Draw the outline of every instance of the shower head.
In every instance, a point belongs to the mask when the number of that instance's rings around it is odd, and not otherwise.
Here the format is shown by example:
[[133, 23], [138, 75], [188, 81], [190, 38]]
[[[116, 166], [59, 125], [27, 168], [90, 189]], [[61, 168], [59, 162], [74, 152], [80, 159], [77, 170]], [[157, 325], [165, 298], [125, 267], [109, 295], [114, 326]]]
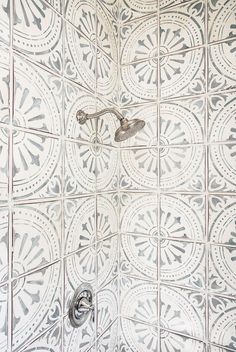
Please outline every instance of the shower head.
[[125, 118], [124, 117], [121, 121], [120, 119], [121, 126], [116, 130], [115, 135], [115, 141], [118, 142], [124, 141], [131, 137], [132, 137], [145, 126], [145, 122], [143, 120], [135, 119], [129, 120]]
[[121, 125], [117, 130], [115, 133], [115, 141], [118, 142], [124, 141], [133, 136], [145, 126], [145, 122], [143, 120], [135, 119], [129, 120], [123, 117], [116, 109], [112, 108], [108, 108], [92, 114], [88, 114], [83, 111], [84, 110], [79, 110], [76, 115], [76, 117], [79, 123], [82, 124], [86, 123], [86, 121], [90, 119], [97, 118], [107, 113], [112, 113], [116, 115], [116, 116], [119, 120]]

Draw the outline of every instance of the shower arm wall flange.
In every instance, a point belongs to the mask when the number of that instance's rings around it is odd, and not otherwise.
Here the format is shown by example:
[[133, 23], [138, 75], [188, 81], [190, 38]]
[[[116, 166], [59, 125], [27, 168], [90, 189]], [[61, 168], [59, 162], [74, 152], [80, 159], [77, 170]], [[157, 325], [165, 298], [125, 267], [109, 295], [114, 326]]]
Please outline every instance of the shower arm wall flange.
[[76, 112], [76, 117], [79, 123], [81, 124], [85, 124], [87, 120], [98, 118], [104, 115], [105, 114], [109, 113], [113, 114], [119, 119], [121, 123], [123, 123], [128, 120], [122, 116], [115, 108], [107, 108], [98, 112], [90, 114], [85, 113], [83, 110], [78, 110], [77, 114]]

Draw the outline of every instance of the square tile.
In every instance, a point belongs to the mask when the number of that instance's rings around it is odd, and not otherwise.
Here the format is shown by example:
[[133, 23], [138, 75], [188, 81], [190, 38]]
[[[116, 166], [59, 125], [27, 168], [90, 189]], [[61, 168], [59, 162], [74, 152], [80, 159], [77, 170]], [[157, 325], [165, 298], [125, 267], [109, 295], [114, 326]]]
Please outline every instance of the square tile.
[[221, 40], [234, 37], [236, 36], [235, 22], [235, 18], [236, 4], [234, 0], [228, 0], [230, 1], [223, 0], [213, 1], [215, 0], [210, 0], [208, 7], [208, 23], [209, 31], [208, 35], [209, 39], [209, 42], [212, 42]]
[[8, 322], [7, 318], [8, 308], [8, 286], [6, 285], [2, 285], [4, 286], [0, 286], [1, 307], [0, 312], [0, 348], [2, 352], [7, 352], [8, 350]]
[[205, 303], [204, 294], [194, 291], [184, 289], [176, 288], [165, 286], [161, 286], [160, 294], [161, 296], [161, 318], [161, 327], [182, 334], [197, 338], [203, 341], [205, 333], [205, 322], [206, 318], [205, 314]]
[[118, 233], [119, 208], [119, 202], [118, 198], [117, 193], [111, 193], [113, 194], [108, 194], [98, 195], [97, 198], [97, 212], [96, 216], [97, 228], [97, 240], [101, 240]]
[[143, 19], [143, 18], [138, 21], [133, 22], [123, 25], [120, 30], [121, 52], [120, 56], [121, 64], [128, 64], [135, 61], [151, 59], [158, 56], [157, 45], [158, 41], [157, 32], [158, 32], [157, 27], [158, 24], [157, 19], [157, 15], [154, 16]]
[[[96, 351], [99, 352], [104, 352], [102, 351], [110, 352], [114, 352], [119, 350], [118, 347], [118, 336], [119, 338], [118, 329], [118, 323], [116, 320], [102, 335], [97, 341], [96, 346]], [[95, 348], [94, 351], [90, 351], [93, 352], [95, 352]]]
[[88, 90], [95, 93], [96, 85], [96, 50], [94, 44], [90, 41], [72, 26], [69, 24], [65, 24], [65, 43], [64, 66], [64, 73], [65, 77], [81, 85], [85, 88], [90, 89]]
[[160, 277], [161, 281], [165, 283], [169, 283], [175, 285], [180, 285], [194, 289], [205, 289], [205, 245], [194, 242], [178, 241], [163, 239], [160, 245]]
[[62, 90], [63, 92], [62, 79], [45, 71], [16, 55], [14, 56], [14, 83], [15, 87], [14, 94], [14, 108], [13, 125], [21, 127], [46, 132], [57, 135], [62, 134]]
[[141, 61], [126, 65], [121, 66], [120, 88], [119, 93], [119, 100], [122, 107], [128, 105], [141, 104], [156, 101], [157, 97], [157, 61], [155, 58], [151, 59], [147, 61]]
[[192, 2], [189, 2], [179, 5], [173, 9], [171, 8], [160, 13], [160, 54], [165, 54], [170, 53], [175, 51], [179, 51], [203, 45], [204, 41], [205, 11], [205, 5], [204, 1], [196, 1]]
[[208, 154], [209, 162], [209, 192], [234, 192], [236, 189], [236, 177], [235, 179], [236, 171], [235, 152], [236, 148], [236, 144], [222, 144], [218, 145], [213, 145], [209, 146]]
[[[9, 124], [9, 102], [10, 96], [9, 87], [10, 79], [9, 64], [10, 66], [9, 52], [2, 46], [0, 46], [0, 99], [1, 103], [0, 110], [0, 122], [2, 123]], [[0, 21], [0, 41], [1, 39], [1, 19]], [[0, 15], [1, 13], [1, 1], [0, 3]], [[0, 18], [2, 18], [1, 15]]]
[[157, 269], [158, 261], [158, 244], [157, 237], [152, 237], [132, 235], [123, 234], [121, 235], [120, 254], [120, 272], [127, 275], [135, 276], [139, 278], [143, 278], [147, 280], [157, 280], [157, 276], [158, 268]]
[[64, 192], [66, 196], [72, 195], [89, 193], [93, 193], [95, 190], [95, 185], [96, 151], [96, 145], [90, 145], [82, 144], [71, 142], [66, 142], [65, 149], [65, 185]]
[[59, 15], [43, 2], [36, 4], [34, 0], [25, 1], [21, 6], [16, 6], [16, 2], [14, 5], [13, 47], [18, 51], [27, 55], [31, 59], [50, 68], [58, 73], [62, 73], [63, 68], [62, 39], [63, 22], [61, 17]]
[[143, 323], [147, 323], [152, 325], [156, 325], [158, 320], [157, 315], [158, 293], [157, 288], [157, 284], [153, 282], [144, 281], [140, 279], [137, 279], [126, 276], [121, 276], [120, 281], [120, 304], [121, 316], [127, 318], [132, 318]]
[[174, 101], [164, 102], [160, 104], [160, 142], [161, 146], [203, 143], [204, 139], [205, 110], [206, 108], [205, 100], [202, 96], [198, 98]]
[[92, 245], [95, 241], [96, 231], [95, 224], [96, 218], [95, 220], [96, 198], [94, 197], [82, 197], [84, 198], [70, 199], [65, 199], [64, 204], [65, 230], [65, 253], [67, 254], [84, 248]]
[[208, 50], [209, 63], [208, 72], [208, 90], [214, 92], [218, 92], [216, 91], [231, 89], [236, 88], [236, 63], [235, 56], [236, 40], [233, 40], [210, 46]]
[[221, 244], [236, 245], [236, 196], [213, 195], [209, 197], [209, 240], [212, 242]]
[[161, 98], [171, 98], [180, 96], [184, 96], [201, 94], [205, 92], [205, 57], [204, 48], [188, 51], [184, 51], [171, 55], [167, 56], [163, 56], [160, 61]]
[[146, 235], [155, 239], [158, 235], [158, 200], [157, 195], [150, 193], [151, 194], [146, 193], [142, 194], [134, 193], [120, 193], [120, 231], [125, 234], [130, 233], [136, 235]]
[[50, 202], [46, 203], [35, 203], [15, 206], [13, 212], [13, 261], [12, 276], [16, 277], [27, 272], [47, 265], [60, 258], [61, 250], [61, 217], [62, 215], [61, 202]]
[[158, 330], [156, 326], [152, 326], [141, 323], [142, 322], [133, 321], [129, 319], [121, 319], [121, 328], [120, 341], [119, 343], [121, 352], [145, 352], [149, 351], [152, 352], [156, 352], [158, 347]]
[[96, 153], [96, 161], [95, 159], [96, 169], [95, 173], [96, 175], [96, 185], [97, 191], [109, 191], [116, 190], [118, 187], [119, 164], [119, 154], [117, 148], [107, 148], [100, 145], [94, 146]]
[[1, 255], [0, 260], [0, 285], [8, 280], [8, 253], [9, 237], [8, 222], [9, 218], [8, 209], [4, 207], [2, 208], [1, 206], [0, 211], [0, 251]]
[[160, 333], [160, 345], [161, 351], [169, 351], [174, 350], [184, 352], [206, 352], [206, 347], [204, 343], [197, 340], [192, 339], [185, 336], [180, 335], [171, 333], [170, 332], [165, 330], [161, 330]]
[[8, 174], [9, 154], [9, 132], [7, 128], [0, 127], [0, 204], [8, 201], [8, 191], [9, 183]]
[[120, 185], [120, 189], [138, 190], [142, 189], [144, 190], [153, 189], [157, 189], [158, 177], [158, 164], [157, 160], [158, 156], [158, 152], [157, 148], [151, 148], [147, 149], [135, 149], [121, 150]]
[[236, 122], [235, 118], [236, 108], [236, 92], [232, 93], [216, 94], [209, 96], [208, 101], [208, 136], [209, 142], [228, 142], [236, 140]]
[[0, 24], [0, 41], [5, 43], [8, 44], [9, 44], [10, 32], [9, 24], [10, 10], [10, 4], [3, 0], [1, 0], [0, 3], [0, 19], [1, 17]]
[[160, 233], [161, 239], [166, 240], [171, 239], [176, 239], [180, 240], [187, 239], [194, 241], [205, 241], [205, 212], [206, 208], [205, 201], [205, 197], [201, 195], [165, 194], [161, 194], [160, 201]]
[[46, 137], [43, 135], [30, 133], [23, 131], [13, 131], [13, 195], [15, 199], [26, 199], [57, 197], [61, 194], [62, 152], [62, 147], [59, 139]]
[[221, 346], [229, 349], [235, 351], [236, 349], [235, 335], [236, 323], [236, 300], [230, 299], [225, 297], [215, 296], [211, 296], [209, 299], [209, 331], [210, 335], [209, 339], [211, 343], [215, 343]]
[[214, 293], [224, 294], [229, 295], [236, 295], [236, 267], [235, 263], [236, 257], [236, 247], [222, 246], [216, 245], [212, 245], [210, 249], [209, 266], [209, 289]]
[[180, 147], [168, 147], [170, 148], [162, 147], [160, 150], [160, 184], [162, 191], [180, 191], [203, 192], [205, 188], [205, 150], [203, 146], [184, 146]]
[[158, 5], [156, 0], [149, 0], [145, 2], [145, 3], [140, 0], [122, 0], [120, 6], [121, 10], [120, 13], [120, 18], [122, 22], [128, 22], [135, 19], [143, 17], [148, 15], [157, 13]]
[[48, 267], [35, 272], [27, 276], [17, 279], [13, 283], [13, 310], [12, 314], [13, 322], [13, 351], [18, 350], [35, 338], [43, 331], [49, 328], [58, 320], [62, 312], [61, 307], [61, 271], [60, 264], [56, 263]]

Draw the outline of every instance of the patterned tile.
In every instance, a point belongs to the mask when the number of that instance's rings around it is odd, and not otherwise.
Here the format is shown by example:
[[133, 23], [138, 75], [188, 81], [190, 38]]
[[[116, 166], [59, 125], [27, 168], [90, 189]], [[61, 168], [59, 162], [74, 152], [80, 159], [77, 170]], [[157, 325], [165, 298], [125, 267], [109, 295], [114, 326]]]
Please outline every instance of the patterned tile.
[[214, 192], [234, 192], [236, 189], [236, 180], [235, 176], [236, 172], [235, 153], [236, 144], [231, 144], [227, 145], [223, 144], [221, 145], [213, 145], [209, 146], [209, 151], [208, 155], [209, 161], [209, 191]]
[[113, 148], [107, 148], [100, 145], [94, 146], [96, 153], [96, 162], [95, 160], [96, 167], [95, 171], [96, 177], [96, 186], [98, 191], [109, 191], [116, 190], [118, 186], [119, 160], [119, 154], [117, 149]]
[[96, 201], [95, 197], [83, 197], [85, 198], [69, 199], [64, 201], [65, 231], [65, 253], [67, 254], [84, 248], [93, 245], [95, 241], [96, 230], [95, 225], [95, 213]]
[[158, 347], [158, 331], [156, 327], [150, 325], [146, 325], [140, 322], [134, 321], [127, 319], [121, 319], [121, 325], [120, 348], [120, 352], [145, 352], [149, 351], [152, 352], [156, 352]]
[[161, 299], [161, 317], [160, 319], [161, 327], [179, 333], [200, 339], [204, 339], [205, 323], [205, 304], [204, 295], [198, 292], [177, 288], [162, 286], [160, 291]]
[[204, 172], [205, 166], [204, 168], [205, 151], [203, 146], [183, 146], [181, 147], [170, 147], [168, 148], [162, 147], [160, 151], [160, 179], [161, 187], [163, 191], [186, 191], [199, 192], [204, 191], [205, 187]]
[[132, 235], [122, 234], [121, 238], [120, 251], [120, 272], [124, 274], [134, 276], [148, 280], [148, 279], [157, 280], [157, 267], [158, 259], [157, 261], [158, 244], [157, 237], [152, 237]]
[[236, 92], [229, 94], [222, 94], [218, 93], [210, 96], [208, 100], [208, 106], [209, 130], [208, 134], [209, 142], [228, 142], [236, 140], [236, 122], [235, 118], [236, 106]]
[[4, 286], [0, 286], [0, 302], [1, 306], [0, 313], [0, 348], [2, 352], [7, 352], [8, 350], [8, 328], [7, 315], [8, 307], [7, 309], [8, 295], [8, 286], [6, 285], [2, 285]]
[[160, 235], [164, 242], [169, 239], [174, 238], [179, 240], [184, 239], [189, 239], [193, 241], [203, 241], [205, 237], [205, 200], [204, 196], [200, 195], [186, 195], [162, 194], [160, 198]]
[[118, 219], [119, 215], [118, 208], [119, 204], [118, 201], [118, 197], [116, 193], [111, 194], [97, 195], [97, 216], [96, 220], [97, 224], [97, 238], [98, 240], [107, 238], [108, 237], [114, 234], [118, 234]]
[[187, 3], [188, 1], [192, 1], [190, 0], [159, 0], [159, 5], [161, 10], [164, 10], [166, 8], [175, 6], [183, 3]]
[[67, 195], [74, 195], [78, 194], [91, 193], [95, 191], [95, 162], [97, 151], [95, 145], [83, 145], [78, 143], [70, 142], [66, 142], [65, 155], [65, 186], [64, 193]]
[[0, 127], [0, 204], [5, 203], [8, 199], [8, 185], [9, 181], [8, 176], [8, 168], [9, 160], [8, 156], [9, 150], [9, 132], [7, 128], [4, 128]]
[[155, 325], [157, 324], [157, 303], [158, 299], [157, 284], [151, 282], [145, 281], [138, 279], [131, 278], [127, 276], [121, 276], [120, 283], [120, 300], [121, 304], [120, 308], [122, 317], [132, 318], [136, 320], [141, 322], [150, 324]]
[[191, 144], [200, 143], [204, 141], [204, 136], [205, 104], [205, 99], [201, 97], [193, 99], [167, 102], [160, 103], [160, 144], [163, 146], [174, 145]]
[[236, 247], [216, 246], [212, 245], [210, 249], [209, 268], [209, 289], [214, 293], [219, 293], [231, 295], [235, 295], [236, 289], [236, 268], [235, 264], [236, 256]]
[[160, 14], [160, 54], [163, 55], [176, 51], [179, 51], [202, 45], [204, 42], [205, 9], [204, 1], [195, 1], [193, 2], [187, 3], [174, 8], [175, 9], [169, 9], [165, 11]]
[[19, 6], [14, 6], [13, 47], [20, 52], [25, 54], [33, 60], [50, 68], [58, 73], [62, 73], [63, 66], [62, 63], [63, 59], [62, 50], [62, 31], [63, 23], [61, 17], [41, 0], [37, 3], [33, 0], [22, 2]]
[[121, 150], [121, 156], [120, 179], [120, 188], [125, 189], [133, 190], [144, 189], [144, 190], [151, 189], [156, 189], [157, 185], [158, 167], [157, 160], [158, 152], [157, 148], [150, 148], [148, 149], [137, 149]]
[[50, 203], [33, 203], [15, 207], [13, 214], [13, 263], [12, 274], [14, 278], [26, 272], [46, 265], [60, 258], [61, 250], [61, 202], [52, 202]]
[[61, 13], [62, 13], [64, 0], [46, 0], [54, 9]]
[[[10, 79], [9, 72], [9, 52], [6, 50], [1, 46], [0, 47], [0, 100], [1, 104], [0, 109], [0, 122], [8, 124], [9, 122], [9, 83]], [[1, 20], [0, 22], [0, 37], [1, 35]], [[1, 13], [1, 1], [0, 3], [0, 15]]]
[[124, 193], [120, 193], [120, 228], [121, 232], [125, 234], [129, 233], [136, 234], [147, 235], [154, 238], [158, 236], [158, 226], [157, 222], [158, 216], [158, 200], [156, 194], [146, 194]]
[[0, 3], [0, 19], [1, 17], [0, 24], [0, 41], [5, 42], [3, 43], [9, 44], [10, 31], [9, 26], [10, 7], [10, 3], [9, 2], [5, 0], [1, 0]]
[[142, 18], [138, 21], [132, 22], [121, 27], [120, 33], [121, 48], [121, 52], [120, 56], [121, 64], [126, 64], [140, 60], [145, 60], [154, 58], [158, 56], [157, 44], [158, 40], [157, 35], [157, 17], [156, 15], [143, 20]]
[[216, 243], [232, 245], [236, 245], [236, 200], [235, 196], [213, 195], [209, 197], [209, 241]]
[[61, 79], [33, 65], [17, 56], [15, 56], [14, 63], [14, 83], [15, 87], [14, 94], [14, 109], [13, 124], [24, 128], [37, 130], [54, 134], [59, 136], [62, 132], [62, 92], [63, 88]]
[[92, 92], [94, 92], [96, 88], [96, 50], [94, 45], [83, 35], [79, 31], [75, 30], [73, 26], [66, 24], [65, 29], [65, 43], [64, 66], [64, 73], [66, 77], [74, 82], [78, 83]]
[[161, 98], [171, 98], [175, 97], [182, 96], [194, 95], [204, 93], [205, 89], [204, 49], [196, 49], [195, 50], [180, 52], [179, 53], [167, 56], [163, 56], [160, 60]]
[[160, 245], [160, 278], [162, 282], [169, 283], [176, 285], [181, 285], [185, 287], [189, 287], [193, 289], [203, 289], [205, 286], [205, 245], [194, 242], [186, 242], [163, 239]]
[[43, 135], [29, 133], [19, 130], [15, 130], [13, 133], [13, 183], [13, 194], [15, 199], [26, 199], [52, 197], [58, 197], [61, 193], [61, 159], [62, 149], [60, 140], [52, 138], [46, 137]]
[[188, 351], [195, 352], [206, 352], [206, 348], [204, 344], [204, 343], [201, 342], [193, 339], [188, 338], [185, 336], [174, 334], [166, 330], [161, 330], [160, 333], [160, 347], [162, 352], [169, 352], [173, 351], [190, 352]]
[[109, 15], [113, 16], [113, 18], [117, 21], [118, 21], [120, 13], [120, 11], [119, 0], [98, 0], [99, 3], [108, 11]]
[[127, 22], [134, 19], [140, 18], [147, 15], [158, 12], [157, 11], [157, 1], [155, 0], [148, 0], [144, 2], [140, 0], [122, 0], [120, 6], [121, 9], [120, 14], [120, 18], [122, 22]]
[[97, 241], [96, 250], [97, 272], [97, 283], [99, 288], [103, 287], [104, 286], [116, 276], [118, 272], [118, 239], [117, 235], [110, 237], [98, 242]]
[[218, 296], [213, 296], [209, 298], [209, 320], [210, 342], [215, 343], [223, 347], [229, 348], [234, 351], [236, 350], [235, 332], [236, 326], [236, 300], [231, 299]]
[[210, 350], [208, 351], [213, 352], [231, 352], [234, 350], [230, 350], [228, 349], [222, 348], [212, 345], [210, 345]]
[[37, 338], [37, 335], [54, 324], [61, 314], [61, 275], [60, 264], [58, 263], [37, 271], [25, 277], [17, 279], [13, 282], [13, 350], [16, 351], [21, 348], [33, 338]]
[[236, 37], [235, 18], [236, 4], [234, 0], [228, 0], [230, 1], [223, 0], [219, 0], [215, 1], [211, 0], [208, 3], [209, 8], [208, 9], [208, 21], [209, 31], [208, 35], [209, 37], [209, 41], [212, 42], [228, 38]]
[[208, 80], [208, 87], [209, 91], [218, 91], [223, 90], [232, 89], [236, 87], [236, 63], [235, 56], [236, 44], [236, 40], [232, 40], [227, 42], [226, 42], [215, 45], [209, 47], [208, 53], [209, 57]]
[[[96, 350], [98, 352], [117, 352], [119, 351], [118, 344], [118, 324], [116, 320], [107, 330], [106, 330], [98, 340], [96, 344]], [[95, 352], [95, 350], [93, 351], [90, 352]]]
[[[8, 225], [9, 216], [7, 208], [0, 208], [0, 251], [1, 255], [0, 260], [0, 285], [8, 280], [8, 244], [9, 240], [8, 238], [9, 234]], [[1, 327], [0, 330], [1, 332]]]

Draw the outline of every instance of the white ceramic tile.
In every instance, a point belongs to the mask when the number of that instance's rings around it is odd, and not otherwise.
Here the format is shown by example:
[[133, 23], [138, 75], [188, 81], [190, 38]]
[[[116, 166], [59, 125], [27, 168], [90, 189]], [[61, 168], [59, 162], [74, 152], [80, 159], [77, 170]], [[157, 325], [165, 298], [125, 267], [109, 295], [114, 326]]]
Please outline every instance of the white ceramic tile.
[[9, 233], [8, 224], [9, 218], [8, 209], [6, 208], [0, 208], [0, 251], [1, 255], [0, 260], [0, 284], [6, 282], [8, 279], [8, 253]]
[[5, 0], [1, 0], [0, 3], [0, 19], [1, 17], [0, 24], [0, 41], [5, 42], [3, 43], [9, 44], [10, 30], [9, 25], [10, 7], [11, 6], [9, 2]]
[[7, 320], [8, 306], [7, 301], [8, 303], [8, 287], [7, 285], [3, 285], [1, 286], [0, 287], [0, 301], [1, 305], [0, 314], [0, 347], [1, 351], [6, 352], [7, 352], [8, 348], [8, 324]]
[[[9, 62], [10, 64], [9, 52], [2, 46], [0, 46], [0, 99], [1, 103], [0, 110], [0, 122], [8, 124], [9, 122], [9, 108], [10, 110], [9, 101], [9, 85], [10, 77]], [[1, 20], [0, 22], [0, 41], [1, 39]], [[1, 1], [0, 3], [0, 15], [1, 13]]]
[[170, 333], [169, 331], [165, 330], [161, 330], [160, 333], [160, 347], [162, 352], [170, 352], [174, 350], [180, 351], [183, 352], [206, 352], [206, 346], [201, 342], [197, 340], [191, 339], [181, 335]]
[[97, 341], [96, 346], [96, 351], [99, 352], [117, 352], [119, 351], [118, 338], [118, 324], [116, 320], [108, 329], [107, 329]]
[[120, 13], [120, 11], [119, 0], [98, 0], [98, 1], [108, 12], [110, 16], [114, 16], [112, 17], [117, 21], [118, 21]]
[[8, 175], [9, 157], [8, 159], [9, 147], [9, 132], [7, 128], [1, 127], [0, 128], [0, 204], [5, 203], [8, 199], [8, 190], [9, 184], [8, 186], [9, 180]]
[[96, 186], [98, 191], [109, 191], [116, 190], [118, 187], [119, 165], [119, 154], [117, 148], [108, 148], [98, 145], [93, 147], [96, 154], [96, 168], [95, 172], [96, 176]]
[[119, 211], [118, 207], [119, 205], [117, 193], [116, 193], [111, 194], [97, 195], [97, 220], [96, 218], [97, 225], [97, 239], [99, 240], [118, 233], [118, 221]]
[[157, 5], [158, 5], [156, 0], [149, 0], [145, 1], [145, 3], [140, 0], [123, 0], [121, 1], [120, 10], [120, 17], [122, 22], [127, 22], [131, 20], [143, 17], [153, 13], [154, 15], [157, 11]]

